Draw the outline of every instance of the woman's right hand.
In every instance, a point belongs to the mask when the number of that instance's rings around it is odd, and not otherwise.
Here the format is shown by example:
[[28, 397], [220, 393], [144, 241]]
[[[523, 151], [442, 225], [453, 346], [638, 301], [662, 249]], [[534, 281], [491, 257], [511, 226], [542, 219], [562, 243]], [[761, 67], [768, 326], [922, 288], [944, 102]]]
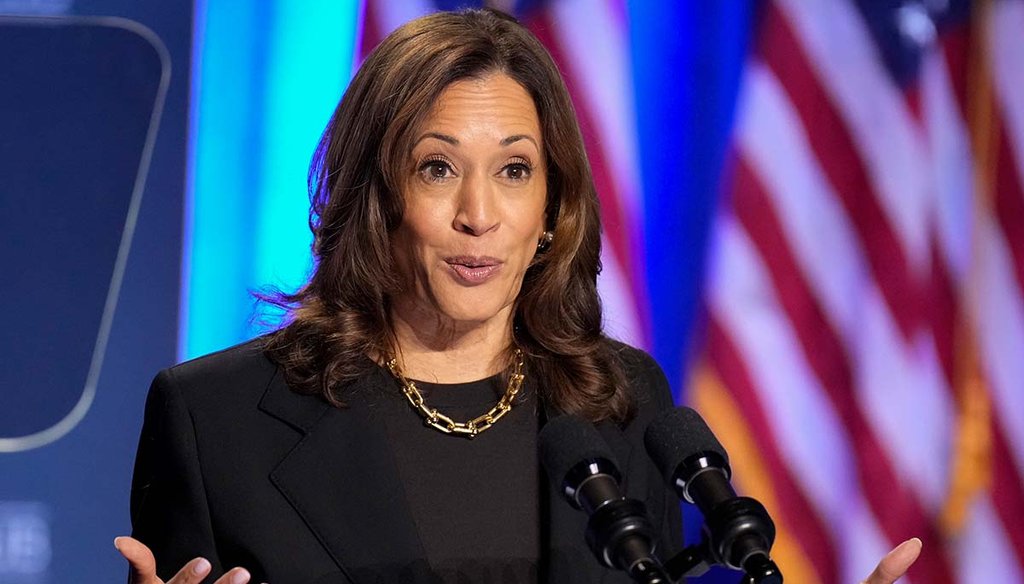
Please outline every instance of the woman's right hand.
[[[198, 584], [209, 574], [211, 567], [209, 561], [203, 558], [196, 558], [188, 562], [175, 576], [165, 583], [156, 574], [156, 563], [152, 551], [145, 545], [134, 538], [122, 536], [114, 539], [114, 545], [130, 564], [130, 584]], [[250, 579], [250, 575], [245, 569], [237, 567], [222, 575], [214, 584], [247, 584]]]

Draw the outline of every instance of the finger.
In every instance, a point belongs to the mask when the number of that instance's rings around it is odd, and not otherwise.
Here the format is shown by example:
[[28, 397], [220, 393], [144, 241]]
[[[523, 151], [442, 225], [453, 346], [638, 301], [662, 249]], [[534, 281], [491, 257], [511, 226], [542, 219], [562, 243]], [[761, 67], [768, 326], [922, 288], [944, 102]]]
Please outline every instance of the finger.
[[141, 542], [133, 538], [123, 536], [114, 539], [115, 547], [129, 563], [129, 581], [133, 584], [156, 584], [160, 582], [156, 574], [156, 568], [155, 559], [150, 549]]
[[242, 568], [236, 567], [226, 573], [213, 584], [247, 584], [251, 577], [248, 571]]
[[913, 538], [902, 543], [884, 556], [875, 569], [863, 584], [891, 584], [903, 576], [918, 557], [923, 545], [920, 539]]
[[209, 561], [204, 558], [199, 557], [192, 560], [187, 563], [182, 568], [167, 584], [196, 584], [202, 581], [210, 572], [212, 567]]

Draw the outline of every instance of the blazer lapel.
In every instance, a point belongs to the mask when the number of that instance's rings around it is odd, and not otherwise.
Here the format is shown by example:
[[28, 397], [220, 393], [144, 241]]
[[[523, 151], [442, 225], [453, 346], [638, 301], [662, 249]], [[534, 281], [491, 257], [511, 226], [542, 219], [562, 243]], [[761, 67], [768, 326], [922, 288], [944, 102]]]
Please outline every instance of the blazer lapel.
[[337, 409], [316, 398], [294, 394], [278, 375], [261, 402], [260, 408], [304, 433], [302, 440], [279, 464], [271, 474], [272, 482], [300, 515], [347, 577], [356, 583], [376, 581], [370, 572], [422, 563], [424, 552], [395, 465], [382, 424], [374, 419], [362, 396], [375, 377], [369, 375], [354, 382], [346, 393], [349, 397], [346, 409]]

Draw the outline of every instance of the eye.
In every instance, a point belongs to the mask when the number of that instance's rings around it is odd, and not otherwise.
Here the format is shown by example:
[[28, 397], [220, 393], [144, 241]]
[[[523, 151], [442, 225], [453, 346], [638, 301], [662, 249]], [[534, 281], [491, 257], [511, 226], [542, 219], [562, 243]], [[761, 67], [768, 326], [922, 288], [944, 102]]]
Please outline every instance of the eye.
[[418, 167], [418, 171], [424, 179], [433, 182], [440, 182], [453, 176], [454, 172], [450, 163], [442, 158], [432, 158], [425, 161]]
[[529, 179], [532, 174], [532, 167], [527, 160], [519, 159], [508, 164], [501, 169], [506, 178], [514, 182], [524, 182]]

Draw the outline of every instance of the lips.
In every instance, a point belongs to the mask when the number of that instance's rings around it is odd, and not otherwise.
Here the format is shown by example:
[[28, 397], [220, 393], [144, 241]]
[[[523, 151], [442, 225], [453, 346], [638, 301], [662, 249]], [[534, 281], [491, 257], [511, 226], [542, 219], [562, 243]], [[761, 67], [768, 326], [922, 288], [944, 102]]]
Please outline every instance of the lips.
[[497, 274], [503, 262], [495, 258], [486, 256], [453, 256], [444, 259], [456, 280], [467, 285], [478, 285], [487, 281]]

